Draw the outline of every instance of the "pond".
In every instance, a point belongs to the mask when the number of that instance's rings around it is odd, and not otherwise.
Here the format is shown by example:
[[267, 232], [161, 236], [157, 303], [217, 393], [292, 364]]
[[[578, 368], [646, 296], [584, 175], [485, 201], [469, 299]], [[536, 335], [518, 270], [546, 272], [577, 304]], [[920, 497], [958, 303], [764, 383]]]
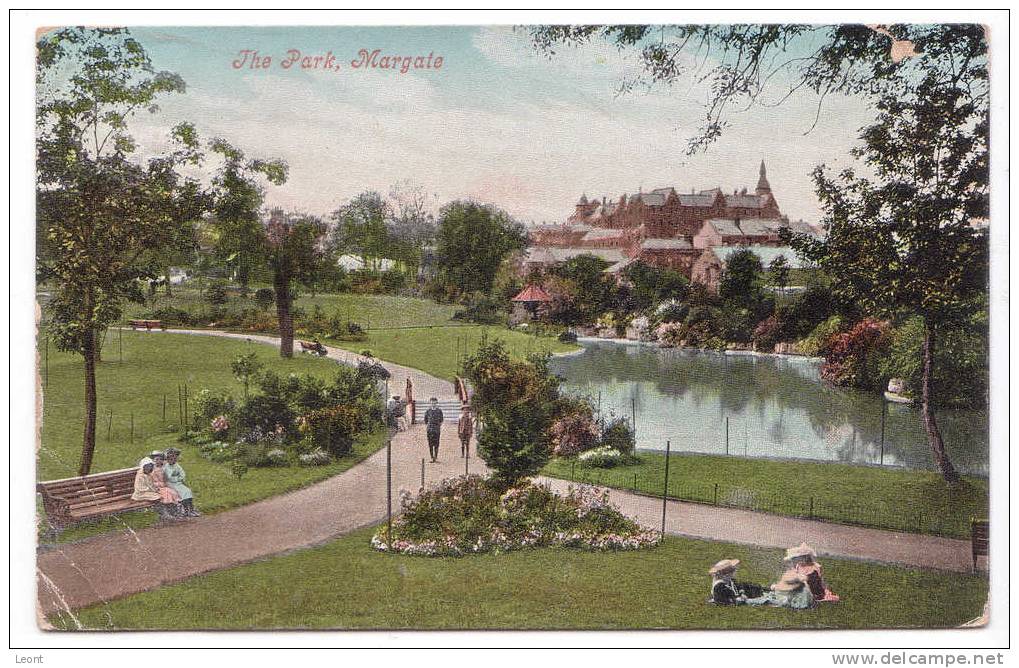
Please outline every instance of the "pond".
[[[916, 407], [888, 402], [879, 394], [827, 386], [818, 377], [818, 360], [793, 357], [737, 355], [605, 342], [583, 342], [583, 353], [553, 358], [552, 370], [564, 378], [563, 389], [570, 394], [586, 396], [607, 415], [635, 416], [637, 445], [639, 449], [664, 450], [668, 439], [672, 451], [735, 455], [756, 458], [804, 459], [925, 469], [935, 469]], [[944, 410], [936, 413], [950, 458], [962, 473], [987, 476], [989, 444], [987, 412], [974, 410]]]

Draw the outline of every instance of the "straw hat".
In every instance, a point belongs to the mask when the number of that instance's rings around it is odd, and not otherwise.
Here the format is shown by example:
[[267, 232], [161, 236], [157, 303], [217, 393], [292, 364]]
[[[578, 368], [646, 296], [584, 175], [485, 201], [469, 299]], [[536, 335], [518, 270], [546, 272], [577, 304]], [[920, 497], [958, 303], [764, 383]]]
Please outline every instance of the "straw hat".
[[139, 468], [143, 468], [148, 465], [154, 465], [154, 461], [148, 457], [145, 457], [140, 460], [139, 464]]
[[771, 585], [771, 590], [778, 592], [787, 592], [796, 591], [802, 588], [806, 583], [806, 579], [794, 571], [787, 571], [782, 576], [780, 580], [776, 583]]
[[735, 571], [740, 562], [738, 559], [722, 559], [709, 569], [708, 574], [713, 576]]
[[803, 541], [799, 546], [787, 549], [785, 554], [784, 561], [788, 561], [800, 557], [809, 557], [813, 560], [816, 556], [816, 552]]
[[159, 450], [153, 450], [149, 455], [150, 458], [162, 457], [166, 457], [163, 451]]

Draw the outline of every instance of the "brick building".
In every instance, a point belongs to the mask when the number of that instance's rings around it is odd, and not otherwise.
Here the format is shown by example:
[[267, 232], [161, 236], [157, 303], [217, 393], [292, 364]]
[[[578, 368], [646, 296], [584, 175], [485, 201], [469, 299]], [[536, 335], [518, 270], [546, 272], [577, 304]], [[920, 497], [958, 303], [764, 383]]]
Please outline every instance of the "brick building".
[[782, 214], [767, 177], [766, 165], [761, 161], [756, 189], [750, 194], [745, 187], [728, 193], [718, 188], [683, 193], [672, 187], [620, 196], [618, 200], [580, 198], [573, 212], [563, 224], [539, 226], [531, 229], [529, 254], [539, 265], [547, 262], [550, 249], [559, 249], [556, 255], [573, 256], [587, 249], [615, 250], [624, 253], [625, 259], [614, 264], [610, 271], [618, 271], [635, 260], [679, 270], [693, 281], [712, 274], [706, 271], [695, 275], [694, 267], [706, 250], [721, 246], [781, 246], [780, 232], [782, 228], [791, 228], [794, 232], [816, 234], [816, 230], [802, 221], [791, 221]]

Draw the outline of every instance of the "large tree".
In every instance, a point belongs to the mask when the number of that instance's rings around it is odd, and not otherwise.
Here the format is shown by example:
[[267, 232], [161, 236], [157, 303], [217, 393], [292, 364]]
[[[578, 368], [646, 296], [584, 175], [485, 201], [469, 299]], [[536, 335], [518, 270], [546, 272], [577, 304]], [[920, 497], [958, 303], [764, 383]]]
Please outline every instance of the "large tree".
[[155, 71], [141, 45], [120, 29], [64, 28], [47, 33], [37, 42], [37, 278], [50, 286], [54, 297], [48, 306], [50, 330], [59, 348], [82, 355], [84, 361], [85, 419], [79, 474], [90, 472], [95, 448], [96, 408], [96, 369], [100, 341], [108, 325], [120, 318], [123, 301], [142, 299], [141, 280], [154, 277], [157, 268], [151, 260], [158, 248], [177, 235], [180, 226], [197, 215], [197, 187], [177, 173], [181, 163], [194, 161], [196, 153], [189, 126], [180, 126], [172, 132], [173, 152], [144, 163], [134, 160], [135, 144], [127, 130], [128, 120], [139, 110], [156, 111], [155, 101], [161, 94], [184, 91], [184, 82], [175, 74]]
[[439, 279], [451, 294], [462, 297], [474, 292], [491, 293], [495, 277], [501, 263], [509, 254], [526, 246], [527, 235], [522, 225], [514, 220], [506, 213], [492, 206], [461, 200], [446, 205], [441, 209], [437, 243], [436, 259], [439, 271]]
[[393, 217], [393, 211], [389, 202], [377, 191], [365, 191], [337, 208], [331, 215], [333, 225], [330, 237], [330, 245], [337, 254], [354, 253], [361, 257], [365, 268], [375, 270], [380, 259], [390, 257], [392, 242], [389, 232], [389, 226]]
[[680, 26], [544, 26], [531, 29], [536, 48], [551, 56], [559, 45], [602, 39], [638, 53], [644, 68], [621, 87], [667, 85], [692, 77], [707, 85], [709, 92], [705, 123], [690, 140], [689, 151], [703, 149], [723, 133], [731, 109], [754, 107], [768, 88], [781, 88], [773, 100], [781, 103], [803, 89], [815, 93], [819, 115], [825, 98], [834, 94], [857, 95], [872, 104], [876, 119], [860, 131], [861, 145], [854, 153], [863, 168], [832, 175], [822, 167], [814, 173], [829, 232], [825, 241], [800, 238], [793, 241], [801, 252], [833, 274], [833, 289], [842, 298], [876, 311], [899, 315], [914, 313], [923, 318], [921, 416], [936, 464], [947, 482], [959, 478], [947, 456], [934, 412], [936, 349], [939, 331], [963, 320], [981, 305], [987, 285], [986, 235], [974, 229], [974, 223], [989, 216], [988, 173], [989, 85], [985, 27], [976, 24], [822, 25], [770, 25]]
[[278, 209], [272, 211], [265, 227], [264, 240], [268, 264], [272, 273], [281, 342], [280, 351], [282, 357], [292, 357], [294, 332], [293, 328], [292, 305], [295, 284], [313, 285], [323, 263], [328, 261], [328, 256], [323, 250], [323, 238], [326, 232], [326, 225], [316, 217], [302, 214], [287, 214]]

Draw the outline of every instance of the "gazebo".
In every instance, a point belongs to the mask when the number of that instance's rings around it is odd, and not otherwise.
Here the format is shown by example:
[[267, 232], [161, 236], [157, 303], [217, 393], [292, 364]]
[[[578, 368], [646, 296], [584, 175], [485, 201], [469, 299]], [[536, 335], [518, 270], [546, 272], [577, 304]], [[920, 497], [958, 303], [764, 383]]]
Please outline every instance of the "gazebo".
[[529, 284], [518, 294], [511, 300], [515, 306], [520, 305], [532, 320], [537, 317], [540, 309], [552, 301], [552, 297], [540, 286], [533, 284]]

